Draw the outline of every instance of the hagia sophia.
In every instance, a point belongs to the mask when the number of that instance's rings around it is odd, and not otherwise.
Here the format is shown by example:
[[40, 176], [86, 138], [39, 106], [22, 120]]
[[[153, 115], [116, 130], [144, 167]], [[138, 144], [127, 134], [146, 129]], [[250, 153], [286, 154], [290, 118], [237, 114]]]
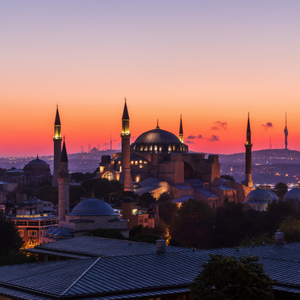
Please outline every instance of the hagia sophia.
[[163, 192], [168, 192], [178, 205], [192, 197], [206, 202], [213, 208], [221, 205], [227, 201], [243, 202], [245, 198], [253, 189], [253, 184], [251, 172], [251, 137], [249, 116], [248, 119], [247, 140], [245, 145], [246, 149], [246, 180], [241, 184], [220, 178], [220, 165], [218, 155], [210, 155], [205, 159], [205, 154], [193, 153], [189, 153], [188, 147], [184, 142], [184, 138], [182, 117], [180, 117], [179, 130], [178, 136], [160, 128], [158, 122], [156, 128], [143, 133], [130, 146], [130, 119], [127, 104], [125, 99], [122, 121], [122, 130], [121, 134], [122, 144], [122, 152], [113, 154], [112, 157], [108, 156], [103, 156], [101, 160], [99, 173], [97, 175], [98, 178], [103, 178], [119, 180], [124, 184], [124, 191], [132, 191], [138, 195], [150, 192], [154, 198], [158, 199]]

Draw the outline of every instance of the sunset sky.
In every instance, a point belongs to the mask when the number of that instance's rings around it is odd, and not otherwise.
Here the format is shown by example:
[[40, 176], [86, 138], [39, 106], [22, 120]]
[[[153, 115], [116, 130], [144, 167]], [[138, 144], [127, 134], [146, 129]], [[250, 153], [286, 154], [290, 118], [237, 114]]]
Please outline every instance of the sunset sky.
[[284, 115], [288, 112], [289, 149], [300, 150], [300, 20], [300, 1], [255, 0], [183, 1], [168, 0], [160, 1], [122, 0], [118, 1], [74, 0], [28, 1], [0, 0], [0, 59], [1, 139], [0, 156], [49, 155], [53, 153], [53, 127], [57, 103], [59, 107], [62, 125], [62, 134], [66, 136], [68, 153], [79, 152], [82, 145], [86, 151], [89, 144], [106, 148], [111, 134], [114, 141], [113, 148], [117, 147], [120, 141], [122, 111], [125, 97], [127, 98], [132, 136], [136, 137], [145, 131], [155, 128], [157, 118], [161, 128], [178, 135], [180, 113], [183, 117], [184, 137], [192, 151], [216, 153], [232, 153], [244, 151], [246, 133], [247, 115], [250, 111], [253, 150], [270, 148], [270, 137], [274, 148], [282, 148], [284, 144]]

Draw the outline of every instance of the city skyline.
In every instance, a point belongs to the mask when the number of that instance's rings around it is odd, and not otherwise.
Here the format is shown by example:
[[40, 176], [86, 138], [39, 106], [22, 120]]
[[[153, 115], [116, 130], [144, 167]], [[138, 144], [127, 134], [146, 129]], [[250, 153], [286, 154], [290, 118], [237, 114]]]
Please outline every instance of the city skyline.
[[157, 118], [161, 127], [179, 136], [179, 121], [182, 114], [184, 137], [191, 151], [227, 154], [244, 152], [244, 146], [248, 112], [250, 112], [253, 150], [269, 148], [271, 137], [273, 148], [284, 148], [285, 111], [288, 115], [288, 149], [300, 150], [298, 126], [299, 96], [298, 82], [300, 66], [298, 55], [300, 48], [299, 29], [300, 21], [297, 15], [300, 5], [297, 1], [290, 1], [289, 5], [274, 1], [243, 3], [236, 1], [207, 3], [188, 1], [184, 3], [174, 1], [143, 3], [138, 1], [109, 3], [71, 1], [31, 2], [26, 4], [19, 1], [13, 3], [1, 1], [0, 17], [2, 44], [0, 63], [2, 71], [0, 75], [2, 107], [1, 156], [52, 155], [53, 128], [56, 104], [58, 103], [62, 125], [62, 134], [66, 139], [69, 153], [80, 152], [81, 146], [86, 150], [89, 144], [108, 148], [112, 136], [113, 148], [117, 148], [120, 142], [122, 107], [126, 96], [130, 112], [132, 137], [137, 137], [145, 131], [155, 128]]

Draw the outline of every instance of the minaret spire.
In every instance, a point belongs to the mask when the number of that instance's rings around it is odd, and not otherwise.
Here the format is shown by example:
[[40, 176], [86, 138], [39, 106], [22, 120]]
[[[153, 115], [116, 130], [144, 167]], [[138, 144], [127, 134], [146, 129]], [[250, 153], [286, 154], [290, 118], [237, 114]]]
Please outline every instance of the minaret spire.
[[288, 147], [287, 149], [288, 143], [287, 139], [288, 137], [287, 121], [287, 112], [285, 112], [285, 127], [284, 131], [285, 137], [285, 148], [287, 151]]
[[252, 146], [251, 139], [250, 118], [250, 116], [248, 112], [248, 119], [246, 136], [245, 151], [246, 149], [245, 156], [245, 180], [241, 183], [251, 188], [253, 188], [252, 173], [252, 155], [251, 150]]
[[123, 183], [124, 187], [124, 191], [133, 191], [133, 187], [131, 174], [130, 161], [130, 140], [131, 136], [129, 124], [130, 119], [129, 118], [128, 110], [126, 101], [126, 97], [124, 107], [122, 119], [122, 131], [121, 135], [122, 143], [122, 165], [121, 182]]
[[58, 185], [58, 192], [59, 196], [58, 203], [58, 218], [59, 222], [65, 219], [65, 215], [69, 213], [69, 183], [70, 179], [69, 178], [68, 163], [68, 159], [65, 142], [65, 138], [64, 138], [62, 150], [61, 149], [60, 167], [59, 171], [57, 175]]
[[179, 140], [182, 142], [180, 143], [184, 143], [183, 138], [183, 130], [182, 119], [182, 115], [180, 115], [180, 123], [179, 136]]
[[53, 183], [52, 181], [53, 186], [57, 186], [58, 185], [57, 178], [57, 174], [60, 168], [61, 150], [61, 143], [62, 139], [61, 134], [61, 125], [58, 107], [58, 104], [56, 108], [56, 113], [54, 127], [54, 135], [53, 139], [54, 143], [54, 157], [53, 176]]

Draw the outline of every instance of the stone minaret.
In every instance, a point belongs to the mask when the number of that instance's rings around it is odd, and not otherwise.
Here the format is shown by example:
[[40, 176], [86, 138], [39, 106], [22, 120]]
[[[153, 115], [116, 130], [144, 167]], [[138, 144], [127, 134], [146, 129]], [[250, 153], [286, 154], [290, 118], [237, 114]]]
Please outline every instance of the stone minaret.
[[53, 139], [54, 143], [54, 161], [53, 178], [52, 185], [54, 186], [58, 186], [57, 178], [57, 174], [59, 170], [60, 166], [61, 152], [61, 143], [62, 139], [61, 134], [61, 126], [59, 113], [58, 109], [58, 105], [57, 107], [55, 120], [54, 129], [54, 135]]
[[251, 132], [250, 127], [249, 112], [248, 114], [247, 135], [245, 146], [246, 151], [245, 156], [245, 179], [242, 183], [242, 184], [251, 188], [253, 188], [252, 173], [252, 165], [251, 150], [252, 146], [251, 139]]
[[63, 220], [65, 219], [65, 215], [69, 213], [69, 184], [70, 178], [69, 180], [68, 165], [68, 159], [66, 150], [65, 141], [63, 143], [63, 147], [61, 152], [60, 167], [59, 171], [57, 175], [58, 185], [58, 195], [59, 193], [58, 202], [58, 220]]
[[285, 137], [285, 148], [287, 151], [288, 147], [287, 149], [288, 141], [287, 140], [288, 136], [287, 121], [287, 113], [285, 113], [285, 127], [284, 131]]
[[180, 125], [179, 136], [179, 140], [182, 142], [180, 143], [184, 143], [183, 136], [183, 132], [182, 119], [182, 115], [180, 115]]
[[123, 112], [122, 123], [122, 131], [121, 135], [122, 143], [122, 165], [121, 182], [123, 183], [124, 187], [124, 191], [133, 191], [132, 179], [131, 175], [130, 164], [130, 139], [131, 135], [129, 125], [129, 116], [126, 102], [126, 98]]

